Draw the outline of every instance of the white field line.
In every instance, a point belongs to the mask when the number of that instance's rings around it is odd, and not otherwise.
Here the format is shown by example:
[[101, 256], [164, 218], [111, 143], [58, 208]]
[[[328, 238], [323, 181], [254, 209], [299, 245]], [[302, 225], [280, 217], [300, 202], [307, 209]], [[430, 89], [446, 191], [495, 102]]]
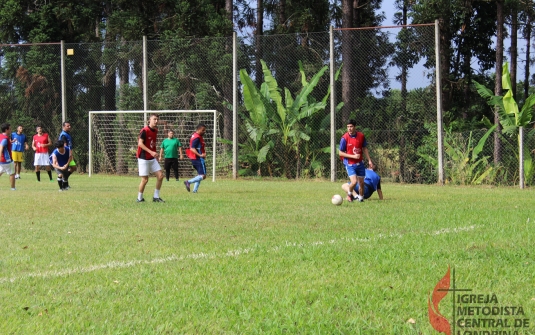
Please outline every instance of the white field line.
[[[103, 264], [98, 264], [85, 267], [80, 267], [69, 269], [29, 273], [24, 275], [12, 277], [6, 277], [0, 278], [0, 284], [7, 283], [33, 278], [52, 278], [85, 273], [106, 269], [116, 269], [127, 268], [139, 265], [144, 265], [159, 264], [177, 261], [203, 259], [213, 259], [229, 257], [237, 257], [241, 255], [254, 252], [255, 248], [230, 250], [224, 253], [196, 253], [180, 256], [174, 255], [146, 260], [118, 261], [114, 261]], [[401, 233], [395, 233], [390, 235], [380, 234], [372, 238], [362, 238], [348, 237], [333, 239], [326, 241], [318, 241], [305, 243], [291, 242], [286, 242], [282, 245], [268, 248], [266, 252], [275, 252], [285, 248], [295, 247], [295, 248], [318, 247], [328, 245], [348, 243], [365, 243], [390, 238], [401, 238], [407, 235], [412, 235], [416, 233], [399, 234]], [[478, 227], [473, 225], [471, 226], [452, 228], [445, 228], [431, 232], [421, 232], [415, 234], [434, 236], [444, 234], [454, 234], [473, 230]]]

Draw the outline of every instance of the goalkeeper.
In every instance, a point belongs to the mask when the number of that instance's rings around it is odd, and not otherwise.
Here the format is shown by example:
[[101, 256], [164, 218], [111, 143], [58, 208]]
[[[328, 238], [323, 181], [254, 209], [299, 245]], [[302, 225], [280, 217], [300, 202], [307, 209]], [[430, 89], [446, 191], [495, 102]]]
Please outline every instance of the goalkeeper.
[[162, 161], [162, 155], [165, 159], [164, 161], [164, 165], [166, 176], [166, 181], [169, 181], [171, 167], [173, 169], [176, 181], [179, 181], [178, 166], [178, 153], [181, 161], [183, 158], [182, 145], [179, 139], [174, 137], [174, 133], [173, 130], [168, 130], [168, 137], [162, 143], [160, 147], [159, 161]]

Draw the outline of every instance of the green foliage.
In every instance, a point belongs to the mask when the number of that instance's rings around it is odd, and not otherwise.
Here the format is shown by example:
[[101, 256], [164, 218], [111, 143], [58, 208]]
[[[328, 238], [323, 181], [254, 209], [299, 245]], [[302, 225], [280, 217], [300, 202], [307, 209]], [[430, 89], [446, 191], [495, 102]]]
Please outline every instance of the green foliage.
[[475, 146], [471, 131], [467, 139], [463, 137], [462, 133], [452, 133], [451, 130], [446, 131], [444, 140], [445, 152], [446, 156], [444, 169], [449, 183], [465, 185], [471, 184], [477, 185], [489, 180], [493, 168], [490, 163], [489, 156], [480, 156], [486, 141], [491, 133], [493, 132], [496, 126], [493, 126], [483, 135]]
[[[320, 111], [325, 109], [330, 92], [329, 90], [321, 101], [316, 101], [311, 94], [328, 67], [325, 66], [308, 81], [301, 62], [299, 62], [302, 89], [294, 98], [288, 88], [284, 88], [284, 98], [276, 80], [263, 60], [262, 65], [265, 80], [261, 87], [257, 88], [252, 80], [244, 69], [240, 70], [240, 77], [243, 87], [244, 104], [250, 115], [244, 119], [250, 143], [250, 150], [256, 157], [256, 163], [263, 163], [269, 153], [278, 156], [284, 168], [284, 173], [287, 177], [291, 177], [290, 165], [288, 161], [292, 157], [301, 160], [301, 147], [310, 141], [311, 127], [307, 122], [313, 116]], [[317, 168], [319, 163], [315, 163]]]

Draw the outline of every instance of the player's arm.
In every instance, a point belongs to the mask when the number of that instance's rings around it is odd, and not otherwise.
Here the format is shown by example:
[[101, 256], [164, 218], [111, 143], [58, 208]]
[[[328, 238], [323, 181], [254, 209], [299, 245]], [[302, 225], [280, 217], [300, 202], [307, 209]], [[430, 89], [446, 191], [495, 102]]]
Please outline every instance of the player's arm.
[[52, 143], [50, 137], [48, 137], [48, 143], [45, 145], [43, 146], [47, 147], [52, 146]]
[[24, 142], [25, 148], [25, 150], [29, 150], [28, 141], [26, 137]]
[[4, 152], [4, 148], [6, 145], [10, 145], [9, 144], [7, 140], [3, 140], [5, 141], [0, 142], [0, 153], [3, 153]]
[[183, 151], [181, 146], [178, 147], [178, 148], [180, 160], [183, 160]]
[[158, 159], [157, 152], [155, 151], [150, 150], [144, 143], [144, 139], [140, 138], [138, 140], [138, 146], [150, 154], [157, 159]]
[[361, 155], [357, 154], [353, 155], [346, 152], [346, 142], [344, 138], [342, 138], [340, 142], [340, 144], [338, 152], [339, 156], [342, 157], [353, 159], [359, 159]]
[[162, 146], [160, 149], [159, 158], [159, 160], [162, 160], [162, 157], [164, 150]]
[[383, 200], [383, 195], [382, 193], [380, 181], [379, 180], [377, 187], [377, 193], [379, 197], [380, 200]]
[[69, 165], [73, 159], [73, 157], [72, 150], [69, 150], [69, 157], [67, 162], [65, 166], [64, 165], [64, 169], [66, 169], [70, 166]]
[[196, 149], [196, 147], [200, 146], [200, 142], [198, 138], [197, 138], [195, 139], [194, 139], [190, 148], [190, 151], [194, 153], [197, 156], [201, 158], [203, 158], [207, 155], [205, 153], [203, 154], [199, 153]]
[[32, 148], [35, 152], [37, 149], [35, 145], [35, 139], [32, 139]]
[[52, 166], [57, 169], [61, 170], [63, 168], [59, 166], [58, 163], [56, 156], [54, 154], [50, 157], [52, 157]]

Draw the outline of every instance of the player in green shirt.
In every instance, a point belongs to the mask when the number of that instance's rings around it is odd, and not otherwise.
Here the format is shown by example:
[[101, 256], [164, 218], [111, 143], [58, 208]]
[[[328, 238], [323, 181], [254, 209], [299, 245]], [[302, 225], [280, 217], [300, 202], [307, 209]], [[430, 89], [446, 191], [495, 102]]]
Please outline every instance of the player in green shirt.
[[170, 173], [172, 167], [177, 181], [179, 180], [178, 169], [178, 153], [181, 161], [183, 158], [182, 144], [178, 139], [174, 137], [174, 132], [170, 129], [168, 132], [168, 137], [162, 142], [159, 156], [159, 160], [162, 161], [162, 155], [165, 159], [164, 161], [164, 165], [166, 176], [166, 180], [169, 181]]

